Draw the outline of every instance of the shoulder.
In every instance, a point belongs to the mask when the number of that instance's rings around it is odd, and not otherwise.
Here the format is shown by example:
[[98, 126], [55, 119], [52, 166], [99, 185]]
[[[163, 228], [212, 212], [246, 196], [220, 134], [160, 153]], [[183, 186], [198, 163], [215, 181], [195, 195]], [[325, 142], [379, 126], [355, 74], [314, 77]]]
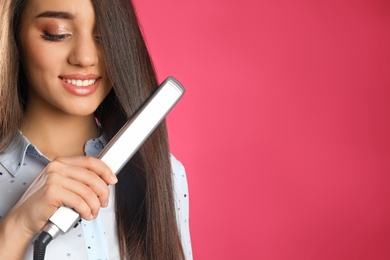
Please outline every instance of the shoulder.
[[174, 188], [177, 190], [187, 191], [188, 187], [187, 186], [187, 179], [185, 167], [183, 165], [176, 157], [171, 154], [170, 156], [172, 171], [172, 177], [174, 185]]
[[173, 174], [179, 173], [182, 172], [185, 174], [185, 169], [183, 165], [174, 155], [170, 154], [170, 158]]
[[171, 154], [172, 174], [172, 180], [176, 206], [179, 208], [188, 208], [188, 198], [189, 200], [188, 193], [188, 185], [186, 173], [185, 169], [182, 163], [178, 160], [172, 155]]
[[185, 256], [186, 259], [192, 259], [192, 251], [190, 234], [189, 223], [189, 205], [188, 186], [185, 168], [184, 168], [183, 164], [172, 155], [171, 156], [172, 174], [174, 189], [175, 202], [177, 223]]

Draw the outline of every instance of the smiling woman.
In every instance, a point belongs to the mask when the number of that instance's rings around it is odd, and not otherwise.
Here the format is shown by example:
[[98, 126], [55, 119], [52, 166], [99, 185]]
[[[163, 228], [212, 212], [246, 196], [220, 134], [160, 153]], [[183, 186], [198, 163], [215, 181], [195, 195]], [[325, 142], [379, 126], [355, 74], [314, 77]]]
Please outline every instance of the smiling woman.
[[95, 157], [115, 134], [157, 87], [157, 81], [151, 61], [140, 31], [132, 4], [126, 0], [101, 1], [79, 0], [62, 1], [58, 0], [2, 0], [0, 7], [1, 26], [0, 31], [0, 241], [0, 259], [32, 259], [31, 242], [57, 208], [64, 205], [77, 211], [85, 221], [68, 234], [59, 237], [51, 243], [46, 253], [48, 259], [158, 259], [192, 259], [188, 225], [188, 199], [184, 168], [169, 152], [165, 122], [162, 123], [122, 170], [118, 180], [108, 167]]
[[[30, 114], [46, 115], [45, 111], [50, 111], [49, 116], [59, 119], [63, 114], [91, 116], [89, 120], [93, 123], [93, 113], [108, 93], [111, 88], [108, 78], [105, 72], [105, 66], [101, 48], [96, 38], [95, 17], [92, 3], [88, 1], [77, 1], [72, 4], [67, 2], [48, 1], [44, 6], [42, 1], [31, 1], [23, 16], [19, 37], [22, 62], [28, 84], [29, 99], [26, 105]], [[26, 125], [30, 118], [26, 117]], [[77, 10], [83, 10], [81, 15]]]

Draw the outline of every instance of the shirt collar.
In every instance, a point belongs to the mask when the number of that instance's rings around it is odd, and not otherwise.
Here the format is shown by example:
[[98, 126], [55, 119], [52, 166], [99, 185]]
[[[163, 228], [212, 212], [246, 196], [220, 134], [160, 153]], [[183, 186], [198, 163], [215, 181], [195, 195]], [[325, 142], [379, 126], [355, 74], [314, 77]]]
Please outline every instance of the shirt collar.
[[[20, 132], [13, 141], [8, 149], [2, 154], [0, 154], [0, 163], [11, 175], [15, 177], [18, 173], [21, 166], [25, 161], [26, 154], [37, 157], [38, 158], [46, 163], [51, 161], [44, 155]], [[84, 150], [86, 155], [95, 157], [99, 154], [106, 144], [105, 139], [102, 134], [99, 138], [94, 138], [87, 141], [85, 145]]]
[[21, 133], [19, 133], [12, 142], [10, 146], [4, 153], [0, 155], [0, 163], [4, 166], [2, 167], [6, 168], [9, 173], [15, 177], [17, 174], [21, 166], [24, 162], [26, 153], [28, 148], [32, 145], [26, 137]]

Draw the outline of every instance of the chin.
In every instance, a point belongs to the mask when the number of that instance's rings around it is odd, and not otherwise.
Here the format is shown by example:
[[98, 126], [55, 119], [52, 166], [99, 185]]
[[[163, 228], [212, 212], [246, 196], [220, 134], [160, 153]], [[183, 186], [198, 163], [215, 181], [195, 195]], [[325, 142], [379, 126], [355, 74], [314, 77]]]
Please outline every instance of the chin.
[[70, 115], [82, 117], [89, 116], [94, 114], [97, 108], [98, 107], [94, 107], [82, 108], [81, 107], [77, 109], [70, 109], [64, 112]]

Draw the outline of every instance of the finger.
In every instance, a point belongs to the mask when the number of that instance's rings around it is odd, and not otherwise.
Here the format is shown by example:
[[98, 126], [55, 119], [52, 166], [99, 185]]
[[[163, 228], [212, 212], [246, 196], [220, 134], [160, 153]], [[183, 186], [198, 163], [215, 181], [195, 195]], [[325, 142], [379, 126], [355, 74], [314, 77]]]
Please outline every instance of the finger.
[[69, 180], [64, 184], [64, 188], [75, 194], [76, 194], [80, 197], [87, 203], [91, 210], [91, 213], [95, 216], [96, 216], [100, 208], [107, 200], [101, 201], [101, 200], [94, 192], [90, 187], [84, 185], [79, 182], [71, 180]]
[[64, 181], [63, 186], [64, 188], [69, 190], [81, 196], [90, 206], [93, 210], [94, 213], [96, 213], [96, 208], [105, 207], [108, 205], [108, 200], [110, 191], [107, 185], [98, 177], [91, 172], [84, 169], [85, 173], [82, 175], [81, 182], [78, 180], [74, 180], [69, 178]]
[[[98, 175], [91, 171], [81, 167], [70, 165], [64, 165], [61, 169], [61, 173], [57, 172], [52, 169], [47, 173], [47, 183], [50, 185], [56, 185], [60, 184], [64, 188], [77, 194], [83, 198], [94, 210], [94, 214], [96, 211], [96, 207], [104, 207], [108, 204], [109, 190], [107, 185]], [[99, 205], [97, 206], [94, 201], [96, 198], [99, 202]]]
[[85, 168], [95, 173], [108, 184], [114, 184], [118, 181], [116, 176], [106, 164], [100, 160], [89, 156], [79, 156], [75, 157], [60, 157], [55, 159], [57, 160], [64, 163], [73, 165]]
[[54, 208], [53, 214], [58, 208], [62, 206], [66, 206], [73, 209], [78, 213], [79, 213], [81, 217], [87, 220], [92, 220], [95, 216], [92, 211], [91, 207], [88, 204], [82, 197], [77, 194], [66, 189], [60, 186], [51, 185], [46, 188], [44, 196], [48, 200], [49, 204]]
[[73, 209], [79, 214], [81, 218], [88, 220], [92, 220], [93, 219], [97, 216], [99, 209], [99, 207], [95, 209], [91, 208], [89, 204], [81, 197], [74, 193], [70, 192], [64, 192], [64, 198], [62, 201], [63, 205]]

